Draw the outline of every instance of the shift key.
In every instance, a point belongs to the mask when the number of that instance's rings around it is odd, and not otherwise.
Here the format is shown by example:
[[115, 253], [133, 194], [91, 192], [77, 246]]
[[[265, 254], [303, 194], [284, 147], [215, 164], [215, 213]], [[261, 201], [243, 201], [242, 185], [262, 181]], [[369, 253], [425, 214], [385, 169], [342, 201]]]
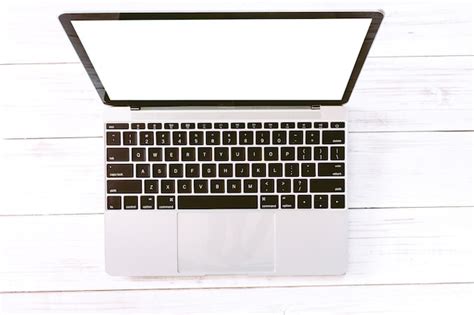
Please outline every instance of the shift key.
[[140, 180], [108, 180], [107, 183], [107, 192], [110, 193], [142, 193], [142, 181]]

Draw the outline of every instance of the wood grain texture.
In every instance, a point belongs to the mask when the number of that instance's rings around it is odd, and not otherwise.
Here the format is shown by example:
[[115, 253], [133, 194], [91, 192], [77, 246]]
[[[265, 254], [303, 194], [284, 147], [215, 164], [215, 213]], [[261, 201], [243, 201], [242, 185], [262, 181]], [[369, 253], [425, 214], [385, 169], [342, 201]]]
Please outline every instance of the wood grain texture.
[[346, 276], [322, 277], [260, 277], [234, 276], [176, 277], [138, 277], [132, 278], [108, 276], [104, 271], [103, 250], [103, 215], [0, 216], [0, 251], [2, 255], [0, 262], [0, 292], [84, 290], [140, 289], [250, 287], [349, 285], [461, 282], [474, 282], [474, 249], [470, 240], [474, 239], [472, 215], [474, 208], [409, 208], [405, 209], [384, 209], [350, 210], [349, 215], [350, 226], [349, 239], [349, 267]]
[[[430, 133], [352, 133], [349, 138], [349, 160], [348, 205], [352, 208], [384, 207], [473, 206], [472, 162], [474, 133], [452, 133], [448, 132]], [[2, 173], [10, 180], [3, 190], [1, 214], [99, 213], [103, 211], [104, 186], [103, 169], [103, 138], [77, 139], [4, 140], [1, 144], [4, 149], [3, 164], [5, 168]]]
[[308, 314], [402, 314], [428, 314], [432, 315], [441, 314], [471, 315], [474, 311], [473, 300], [474, 284], [461, 284], [459, 285], [423, 285], [365, 286], [301, 288], [229, 289], [187, 290], [152, 290], [140, 291], [84, 292], [0, 294], [0, 312], [9, 313], [50, 314], [66, 314], [71, 312], [85, 314], [182, 314], [276, 314], [285, 315]]
[[[350, 131], [402, 131], [437, 130], [474, 130], [472, 112], [472, 81], [474, 57], [439, 57], [435, 58], [396, 58], [368, 59], [347, 107], [350, 112]], [[0, 99], [0, 109], [3, 113], [0, 128], [0, 135], [9, 138], [102, 136], [102, 111], [105, 106], [100, 101], [82, 66], [78, 64], [66, 65], [38, 65], [0, 66], [0, 86], [6, 86]]]
[[340, 0], [331, 1], [323, 0], [266, 1], [239, 0], [221, 1], [215, 0], [195, 1], [189, 0], [165, 1], [129, 0], [125, 1], [95, 0], [70, 1], [64, 0], [45, 0], [41, 1], [23, 0], [9, 0], [1, 2], [0, 17], [6, 31], [0, 33], [0, 42], [4, 44], [0, 52], [0, 63], [72, 62], [78, 60], [57, 19], [58, 15], [65, 12], [176, 11], [285, 11], [375, 10], [382, 9], [386, 12], [385, 19], [371, 52], [372, 56], [472, 55], [472, 4], [468, 1], [430, 1], [428, 6], [425, 1], [395, 0], [386, 1], [366, 0], [351, 2]]

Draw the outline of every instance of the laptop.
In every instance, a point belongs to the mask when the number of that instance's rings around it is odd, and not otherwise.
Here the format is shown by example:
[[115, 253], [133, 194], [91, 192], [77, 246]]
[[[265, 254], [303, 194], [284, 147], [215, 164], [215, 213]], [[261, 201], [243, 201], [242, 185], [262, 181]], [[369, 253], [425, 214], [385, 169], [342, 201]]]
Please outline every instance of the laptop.
[[58, 17], [104, 105], [105, 270], [112, 276], [176, 276], [230, 274], [263, 275], [337, 275], [346, 273], [348, 256], [348, 123], [346, 111], [342, 105], [348, 101], [383, 17], [381, 12], [190, 12], [184, 13], [68, 13]]

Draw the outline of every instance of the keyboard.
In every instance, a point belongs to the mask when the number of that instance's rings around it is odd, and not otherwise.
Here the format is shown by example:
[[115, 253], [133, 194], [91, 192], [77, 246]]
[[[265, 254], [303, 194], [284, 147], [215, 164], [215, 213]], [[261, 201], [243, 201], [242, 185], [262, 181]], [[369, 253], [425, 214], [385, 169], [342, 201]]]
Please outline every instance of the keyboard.
[[345, 209], [345, 123], [338, 121], [284, 121], [271, 122], [183, 122], [105, 123], [106, 162], [106, 210], [135, 210], [264, 209]]

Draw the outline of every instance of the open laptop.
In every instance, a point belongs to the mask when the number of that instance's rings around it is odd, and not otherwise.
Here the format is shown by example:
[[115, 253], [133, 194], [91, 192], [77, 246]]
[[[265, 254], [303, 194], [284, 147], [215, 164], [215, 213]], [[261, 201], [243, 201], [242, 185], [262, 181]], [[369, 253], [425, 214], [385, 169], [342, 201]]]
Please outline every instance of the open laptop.
[[347, 217], [348, 145], [346, 111], [342, 106], [349, 98], [383, 17], [380, 12], [218, 12], [212, 13], [78, 13], [60, 15], [60, 21], [106, 108], [104, 125], [105, 153], [105, 259], [107, 272], [112, 275], [133, 276], [230, 274], [291, 275], [333, 275], [345, 273], [347, 266]]

